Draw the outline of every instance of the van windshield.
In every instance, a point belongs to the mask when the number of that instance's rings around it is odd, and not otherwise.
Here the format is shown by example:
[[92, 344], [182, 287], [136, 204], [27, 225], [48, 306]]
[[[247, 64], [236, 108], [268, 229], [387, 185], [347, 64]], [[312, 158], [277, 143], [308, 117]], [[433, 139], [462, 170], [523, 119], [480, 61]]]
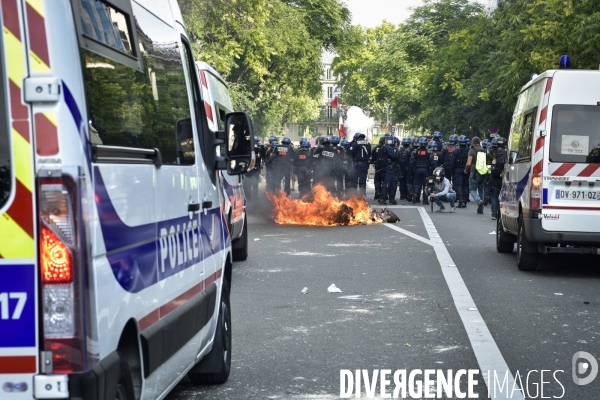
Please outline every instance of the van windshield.
[[600, 107], [593, 105], [554, 105], [551, 129], [550, 150], [550, 162], [556, 162], [583, 163], [600, 163]]
[[[11, 191], [11, 178], [10, 155], [10, 147], [9, 128], [7, 106], [9, 102], [6, 90], [6, 79], [4, 67], [4, 52], [0, 51], [0, 208], [4, 206], [10, 195]], [[1, 34], [0, 36], [0, 47], [4, 48], [1, 42]]]

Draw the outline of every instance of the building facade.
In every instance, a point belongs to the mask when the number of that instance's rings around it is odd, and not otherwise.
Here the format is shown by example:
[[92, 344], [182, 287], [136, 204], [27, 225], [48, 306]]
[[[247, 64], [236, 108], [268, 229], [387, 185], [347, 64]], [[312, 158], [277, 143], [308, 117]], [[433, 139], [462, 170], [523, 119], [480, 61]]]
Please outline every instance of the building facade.
[[309, 121], [302, 123], [295, 123], [289, 124], [287, 131], [287, 135], [293, 141], [297, 141], [302, 137], [310, 137], [327, 135], [330, 136], [335, 136], [339, 135], [339, 113], [342, 109], [339, 104], [337, 109], [331, 106], [339, 79], [333, 72], [331, 65], [336, 55], [337, 54], [323, 51], [321, 57], [321, 61], [323, 68], [320, 80], [322, 91], [322, 97], [319, 107], [320, 111], [319, 118], [315, 121]]

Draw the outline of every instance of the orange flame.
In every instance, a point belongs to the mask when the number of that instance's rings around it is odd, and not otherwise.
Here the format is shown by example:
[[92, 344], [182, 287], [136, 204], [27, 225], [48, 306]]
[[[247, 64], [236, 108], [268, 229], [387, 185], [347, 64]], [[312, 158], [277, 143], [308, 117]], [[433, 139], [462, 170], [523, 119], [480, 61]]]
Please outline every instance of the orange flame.
[[367, 224], [378, 224], [384, 221], [369, 207], [366, 199], [359, 197], [353, 197], [343, 201], [334, 196], [322, 185], [318, 184], [313, 187], [313, 195], [307, 195], [300, 199], [291, 199], [285, 193], [280, 191], [277, 195], [267, 192], [267, 197], [274, 206], [274, 221], [279, 224], [289, 224], [319, 226], [352, 225]]

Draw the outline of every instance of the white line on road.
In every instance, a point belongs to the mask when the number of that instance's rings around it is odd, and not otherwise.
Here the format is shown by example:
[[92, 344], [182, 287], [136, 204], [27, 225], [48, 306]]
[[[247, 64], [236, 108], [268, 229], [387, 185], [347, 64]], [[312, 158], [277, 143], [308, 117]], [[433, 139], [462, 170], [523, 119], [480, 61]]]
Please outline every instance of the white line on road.
[[[419, 236], [390, 224], [382, 224], [387, 227], [426, 243], [433, 247], [439, 262], [443, 274], [452, 296], [458, 312], [466, 331], [480, 368], [480, 372], [488, 388], [490, 399], [507, 399], [524, 400], [521, 392], [517, 390], [512, 392], [515, 382], [514, 377], [490, 332], [461, 276], [458, 268], [444, 268], [455, 264], [443, 242], [434, 240], [437, 230], [426, 210], [422, 207], [413, 207], [396, 206], [392, 208], [418, 208], [419, 212], [429, 236], [430, 240], [423, 239]], [[498, 397], [490, 385], [489, 377], [494, 375], [494, 371], [501, 377], [508, 375], [508, 393], [501, 393]]]

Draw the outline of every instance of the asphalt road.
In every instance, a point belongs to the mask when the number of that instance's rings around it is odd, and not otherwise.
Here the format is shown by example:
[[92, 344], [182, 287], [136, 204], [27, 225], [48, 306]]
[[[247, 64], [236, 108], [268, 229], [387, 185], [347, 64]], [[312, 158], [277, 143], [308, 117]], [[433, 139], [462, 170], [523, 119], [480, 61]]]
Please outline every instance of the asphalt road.
[[[375, 370], [408, 371], [432, 369], [442, 371], [481, 370], [472, 376], [473, 396], [498, 398], [600, 399], [600, 376], [586, 386], [575, 385], [572, 375], [573, 354], [581, 350], [600, 358], [600, 258], [578, 256], [543, 258], [540, 271], [525, 273], [516, 268], [516, 254], [499, 254], [495, 248], [495, 225], [487, 206], [484, 215], [477, 215], [473, 203], [455, 213], [429, 213], [429, 206], [415, 208], [404, 202], [394, 209], [403, 221], [390, 228], [389, 224], [346, 227], [312, 227], [275, 225], [272, 221], [265, 198], [249, 203], [250, 256], [248, 260], [234, 265], [231, 303], [233, 340], [232, 371], [228, 382], [219, 386], [194, 387], [186, 377], [166, 399], [171, 400], [196, 399], [335, 399], [340, 397], [340, 370], [366, 370], [370, 380]], [[588, 377], [594, 361], [577, 362], [578, 368], [589, 367], [579, 377]], [[454, 389], [467, 393], [469, 383], [465, 374]], [[504, 377], [516, 380], [523, 389], [524, 394], [511, 384], [501, 389]], [[327, 289], [333, 283], [342, 293], [328, 293]], [[434, 396], [439, 390], [435, 383], [429, 385]], [[444, 398], [460, 398], [460, 394], [440, 395]], [[394, 391], [393, 376], [388, 376], [392, 382], [386, 393]], [[362, 378], [362, 397], [368, 395]], [[378, 384], [374, 398], [381, 395]]]

